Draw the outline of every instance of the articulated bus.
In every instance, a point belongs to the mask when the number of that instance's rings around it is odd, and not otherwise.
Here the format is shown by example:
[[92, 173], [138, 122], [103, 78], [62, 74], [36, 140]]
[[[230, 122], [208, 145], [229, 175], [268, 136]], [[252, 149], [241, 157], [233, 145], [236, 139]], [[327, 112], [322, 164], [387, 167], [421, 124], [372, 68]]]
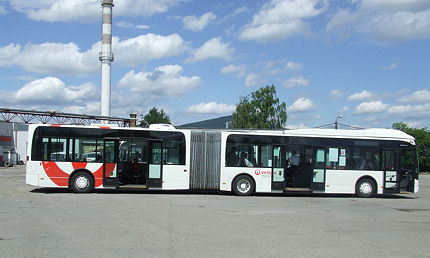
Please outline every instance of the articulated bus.
[[87, 193], [100, 188], [156, 190], [207, 190], [230, 191], [237, 195], [251, 195], [257, 193], [287, 193], [304, 192], [313, 193], [354, 194], [359, 197], [371, 197], [377, 194], [402, 193], [417, 193], [419, 188], [417, 151], [414, 138], [400, 131], [389, 129], [340, 130], [328, 129], [308, 129], [273, 131], [247, 130], [180, 130], [170, 126], [158, 126], [147, 128], [125, 128], [106, 125], [79, 126], [67, 125], [40, 125], [29, 125], [28, 153], [26, 173], [26, 183], [37, 187], [67, 187], [77, 193]]

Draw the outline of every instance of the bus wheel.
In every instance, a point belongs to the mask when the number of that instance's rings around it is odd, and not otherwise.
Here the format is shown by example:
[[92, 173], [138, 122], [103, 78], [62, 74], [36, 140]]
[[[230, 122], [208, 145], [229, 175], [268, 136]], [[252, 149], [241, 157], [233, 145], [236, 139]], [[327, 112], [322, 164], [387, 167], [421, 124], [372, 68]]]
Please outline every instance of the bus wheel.
[[370, 179], [364, 178], [359, 181], [356, 186], [356, 196], [362, 198], [370, 198], [374, 196], [376, 191], [376, 187], [374, 182]]
[[72, 177], [70, 182], [70, 186], [74, 193], [87, 193], [92, 191], [94, 187], [94, 181], [92, 177], [89, 173], [85, 172], [76, 172]]
[[251, 177], [250, 177], [246, 175], [239, 175], [233, 182], [233, 191], [235, 195], [242, 196], [248, 196], [253, 194], [255, 190], [255, 184]]

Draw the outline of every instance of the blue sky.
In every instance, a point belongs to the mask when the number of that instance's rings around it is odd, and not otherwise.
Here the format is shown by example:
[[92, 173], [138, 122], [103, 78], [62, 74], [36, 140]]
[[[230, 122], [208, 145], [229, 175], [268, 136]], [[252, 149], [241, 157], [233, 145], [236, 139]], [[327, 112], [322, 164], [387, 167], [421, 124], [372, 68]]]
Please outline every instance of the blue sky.
[[[391, 127], [392, 123], [403, 121], [414, 127], [430, 127], [430, 0], [352, 0], [348, 1], [308, 0], [269, 0], [265, 1], [231, 0], [117, 0], [113, 9], [113, 52], [116, 60], [112, 63], [112, 116], [127, 117], [130, 112], [145, 113], [153, 106], [164, 109], [176, 125], [228, 115], [233, 112], [240, 98], [264, 86], [275, 84], [279, 98], [287, 104], [287, 128], [314, 127], [334, 122], [338, 114], [342, 114], [341, 123], [361, 127]], [[100, 63], [98, 58], [101, 42], [101, 6], [99, 0], [0, 0], [0, 107], [24, 109], [47, 110], [88, 114], [100, 114]]]

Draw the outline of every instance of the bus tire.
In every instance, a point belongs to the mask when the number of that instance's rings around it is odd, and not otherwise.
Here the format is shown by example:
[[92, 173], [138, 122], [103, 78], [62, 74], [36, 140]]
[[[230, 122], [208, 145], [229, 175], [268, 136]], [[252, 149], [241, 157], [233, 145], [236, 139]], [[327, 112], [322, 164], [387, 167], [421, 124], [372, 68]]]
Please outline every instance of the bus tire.
[[94, 190], [94, 182], [93, 178], [88, 172], [80, 171], [74, 174], [71, 178], [70, 183], [70, 187], [74, 193], [88, 193]]
[[370, 198], [374, 196], [376, 192], [376, 186], [373, 180], [372, 180], [368, 178], [362, 178], [364, 179], [360, 179], [356, 185], [356, 196], [360, 198]]
[[233, 183], [232, 189], [235, 195], [240, 196], [248, 196], [254, 194], [255, 190], [255, 185], [254, 181], [250, 176], [246, 175], [241, 175], [237, 177], [236, 177]]

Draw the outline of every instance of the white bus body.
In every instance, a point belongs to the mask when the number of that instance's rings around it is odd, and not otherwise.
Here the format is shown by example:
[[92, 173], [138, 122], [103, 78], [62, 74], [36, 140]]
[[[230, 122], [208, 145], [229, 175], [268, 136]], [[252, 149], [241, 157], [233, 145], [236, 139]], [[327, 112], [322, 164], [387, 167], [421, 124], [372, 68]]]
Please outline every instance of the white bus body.
[[[174, 190], [186, 190], [191, 189], [232, 191], [238, 195], [247, 195], [255, 193], [276, 193], [301, 191], [315, 193], [355, 194], [362, 197], [370, 197], [376, 194], [408, 192], [417, 192], [419, 187], [417, 161], [414, 138], [400, 131], [387, 129], [347, 130], [312, 129], [277, 131], [252, 131], [178, 130], [171, 127], [143, 128], [124, 128], [104, 126], [87, 126], [29, 125], [28, 151], [29, 159], [27, 163], [26, 183], [40, 187], [69, 187], [76, 192], [88, 192], [95, 188], [128, 188]], [[298, 164], [291, 164], [293, 154], [297, 156]]]

